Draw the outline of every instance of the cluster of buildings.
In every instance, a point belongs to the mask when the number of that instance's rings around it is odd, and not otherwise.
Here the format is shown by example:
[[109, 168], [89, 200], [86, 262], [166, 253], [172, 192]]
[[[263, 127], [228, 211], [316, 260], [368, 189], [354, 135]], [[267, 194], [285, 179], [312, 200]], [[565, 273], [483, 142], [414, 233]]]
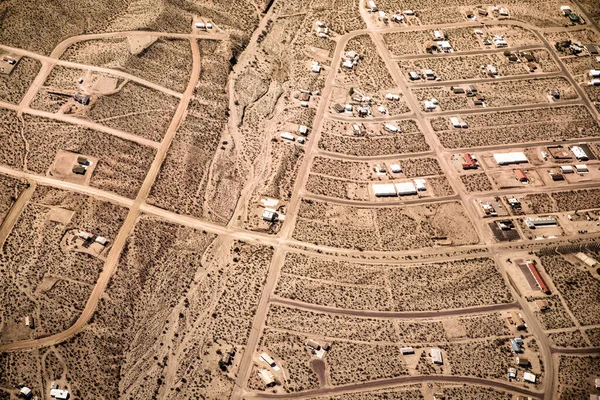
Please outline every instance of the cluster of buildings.
[[328, 38], [329, 36], [329, 29], [324, 23], [320, 21], [316, 21], [315, 23], [316, 27], [316, 35], [321, 38]]
[[100, 236], [96, 236], [87, 232], [83, 231], [79, 231], [77, 235], [80, 239], [84, 240], [84, 247], [88, 247], [93, 243], [97, 243], [103, 246], [107, 246], [109, 242], [105, 237]]
[[574, 23], [584, 23], [584, 22], [580, 16], [572, 11], [571, 7], [567, 5], [562, 5], [564, 6], [560, 6], [560, 10], [563, 16], [568, 17], [571, 22]]
[[276, 363], [274, 359], [266, 353], [262, 353], [260, 357], [260, 361], [266, 363], [269, 369], [265, 368], [258, 371], [259, 375], [266, 387], [270, 387], [276, 385], [277, 383], [273, 372], [277, 372], [281, 369]]
[[87, 170], [90, 166], [91, 168], [92, 162], [85, 157], [81, 156], [77, 156], [76, 164], [72, 167], [72, 172], [79, 175], [85, 175], [87, 171]]
[[416, 195], [422, 191], [426, 191], [425, 180], [423, 179], [417, 179], [412, 182], [391, 183], [383, 184], [373, 184], [372, 186], [373, 192], [376, 197], [388, 197], [405, 196]]
[[[69, 391], [65, 389], [60, 389], [56, 383], [52, 382], [51, 387], [50, 393], [50, 397], [59, 400], [68, 400], [70, 397]], [[18, 397], [29, 400], [33, 398], [33, 391], [28, 387], [22, 386], [19, 392]]]
[[352, 50], [347, 52], [346, 52], [343, 57], [342, 66], [348, 69], [351, 69], [358, 64], [360, 57], [358, 53]]

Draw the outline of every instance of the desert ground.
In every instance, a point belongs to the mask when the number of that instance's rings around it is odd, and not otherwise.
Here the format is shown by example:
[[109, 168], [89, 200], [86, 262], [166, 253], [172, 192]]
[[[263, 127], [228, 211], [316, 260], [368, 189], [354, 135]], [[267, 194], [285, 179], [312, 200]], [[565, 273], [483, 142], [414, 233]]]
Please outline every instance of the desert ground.
[[461, 0], [436, 4], [422, 0], [250, 1], [101, 0], [77, 2], [7, 1], [0, 5], [0, 399], [336, 399], [461, 399], [586, 399], [599, 394], [600, 297], [600, 10], [593, 0], [513, 0], [495, 4]]

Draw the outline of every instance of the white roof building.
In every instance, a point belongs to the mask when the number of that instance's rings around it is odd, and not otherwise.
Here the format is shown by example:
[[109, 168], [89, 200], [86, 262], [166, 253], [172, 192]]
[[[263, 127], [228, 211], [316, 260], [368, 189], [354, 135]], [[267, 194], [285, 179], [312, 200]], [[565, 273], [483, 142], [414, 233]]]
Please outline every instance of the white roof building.
[[441, 350], [438, 348], [432, 348], [431, 351], [431, 355], [433, 363], [436, 364], [442, 365], [443, 363], [443, 358]]
[[351, 60], [345, 60], [342, 65], [343, 65], [343, 67], [350, 69], [352, 69], [354, 64], [353, 63]]
[[561, 12], [562, 10], [563, 15], [568, 15], [572, 13], [570, 6], [568, 6], [564, 5], [560, 7]]
[[401, 173], [402, 171], [401, 166], [398, 164], [392, 164], [389, 166], [392, 173]]
[[432, 110], [436, 109], [436, 104], [431, 101], [424, 101], [424, 106], [425, 110]]
[[384, 125], [384, 129], [387, 131], [395, 133], [399, 131], [399, 128], [396, 126], [392, 124], [387, 123]]
[[502, 38], [495, 38], [493, 42], [495, 47], [498, 48], [507, 47], [508, 45], [504, 38], [500, 39]]
[[536, 383], [536, 375], [532, 373], [528, 372], [525, 372], [523, 376], [523, 380], [526, 382], [528, 382], [534, 384]]
[[521, 163], [527, 163], [528, 159], [523, 152], [511, 152], [507, 153], [498, 153], [493, 155], [493, 156], [498, 165], [505, 165]]
[[266, 369], [263, 369], [258, 372], [261, 378], [266, 387], [274, 383], [275, 381], [274, 375], [271, 372]]
[[397, 183], [394, 185], [398, 195], [402, 196], [409, 195], [413, 195], [417, 194], [417, 190], [414, 185], [413, 182], [404, 182], [402, 183]]
[[374, 11], [378, 10], [377, 9], [375, 2], [373, 0], [369, 0], [368, 3], [368, 8], [369, 8]]
[[261, 360], [265, 362], [270, 366], [272, 367], [276, 365], [275, 361], [266, 353], [262, 353], [260, 357]]
[[20, 395], [20, 397], [29, 398], [32, 396], [32, 391], [30, 388], [26, 387], [22, 387], [19, 393]]
[[426, 191], [425, 180], [423, 179], [417, 179], [415, 180], [414, 181], [415, 185], [418, 191]]
[[108, 244], [108, 240], [105, 237], [99, 236], [97, 238], [96, 236], [95, 242], [101, 244], [102, 246], [106, 246]]
[[488, 64], [490, 65], [487, 65], [486, 69], [488, 72], [489, 73], [493, 75], [498, 75], [497, 70], [492, 64]]
[[262, 219], [265, 221], [270, 222], [276, 221], [275, 220], [277, 216], [276, 212], [274, 210], [266, 209], [265, 209], [262, 215]]
[[589, 172], [587, 165], [583, 164], [575, 164], [574, 167], [577, 173], [585, 173]]
[[200, 22], [199, 22], [195, 24], [195, 27], [199, 29], [206, 29], [206, 25], [204, 23]]
[[461, 128], [462, 126], [461, 122], [460, 121], [457, 117], [451, 117], [450, 119], [451, 123], [454, 128]]
[[589, 72], [589, 76], [595, 78], [596, 78], [600, 77], [600, 70], [590, 70]]
[[582, 147], [578, 146], [572, 146], [570, 149], [571, 151], [578, 160], [587, 160], [589, 159], [587, 154], [583, 149]]
[[300, 125], [298, 132], [303, 135], [307, 135], [308, 133], [308, 127], [305, 125]]
[[321, 68], [320, 64], [316, 61], [313, 61], [311, 64], [311, 71], [316, 73], [320, 73], [321, 69]]
[[282, 132], [280, 135], [281, 138], [286, 140], [293, 141], [295, 140], [295, 136], [288, 132]]
[[405, 355], [410, 354], [414, 354], [414, 350], [413, 347], [403, 347], [400, 349], [401, 353], [401, 354]]
[[434, 32], [433, 30], [433, 35], [436, 40], [444, 40], [445, 38], [445, 37], [439, 30], [435, 30]]
[[561, 171], [563, 174], [574, 173], [574, 170], [572, 166], [568, 166], [569, 165], [565, 166], [560, 166]]
[[55, 389], [51, 389], [50, 394], [50, 396], [55, 398], [59, 400], [65, 400], [69, 398], [69, 393], [67, 390]]
[[394, 186], [394, 184], [373, 184], [372, 186], [374, 194], [377, 197], [393, 197], [397, 196], [396, 190]]
[[449, 41], [439, 41], [438, 40], [437, 45], [441, 50], [446, 51], [451, 51], [452, 49], [452, 47]]
[[[597, 263], [598, 262], [594, 259], [581, 252], [575, 255], [576, 257], [590, 267], [594, 267]], [[595, 381], [600, 382], [600, 378]]]

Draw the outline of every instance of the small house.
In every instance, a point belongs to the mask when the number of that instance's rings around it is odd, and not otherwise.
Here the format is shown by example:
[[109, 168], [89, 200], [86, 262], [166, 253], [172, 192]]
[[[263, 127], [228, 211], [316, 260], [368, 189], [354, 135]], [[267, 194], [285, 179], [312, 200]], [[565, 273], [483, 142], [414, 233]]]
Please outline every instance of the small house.
[[400, 165], [398, 164], [392, 164], [388, 167], [390, 167], [390, 171], [393, 173], [401, 173], [402, 171], [402, 169]]
[[195, 24], [195, 27], [198, 29], [204, 29], [202, 30], [206, 29], [206, 24], [202, 22], [199, 22]]
[[535, 374], [529, 372], [525, 372], [523, 378], [524, 381], [530, 383], [535, 384], [536, 382], [536, 378], [537, 378]]
[[308, 135], [308, 127], [304, 125], [301, 125], [298, 130], [298, 131], [301, 135], [306, 136]]
[[595, 388], [598, 390], [600, 390], [600, 378], [596, 378], [595, 381]]
[[23, 386], [20, 391], [19, 393], [19, 397], [26, 399], [31, 399], [33, 394], [31, 389], [27, 387]]
[[262, 219], [265, 221], [269, 222], [273, 222], [275, 221], [277, 217], [277, 213], [273, 210], [267, 209], [265, 209], [262, 215]]
[[311, 71], [315, 73], [320, 73], [321, 69], [321, 68], [320, 64], [316, 61], [313, 61], [311, 64]]
[[280, 135], [281, 139], [287, 140], [289, 141], [293, 141], [295, 140], [295, 136], [288, 132], [282, 132]]
[[272, 373], [266, 369], [262, 369], [259, 371], [259, 375], [265, 386], [268, 387], [273, 386], [275, 383], [275, 379], [273, 373]]
[[90, 161], [85, 157], [81, 156], [78, 156], [77, 159], [77, 163], [83, 166], [88, 166], [90, 165]]
[[548, 301], [544, 299], [540, 299], [535, 301], [536, 305], [541, 312], [544, 312], [549, 310], [550, 309]]
[[560, 11], [562, 12], [563, 16], [567, 16], [571, 14], [572, 12], [570, 6], [564, 5], [560, 7]]
[[574, 173], [574, 170], [572, 166], [566, 165], [568, 166], [560, 166], [560, 169], [563, 174], [569, 174]]
[[321, 347], [319, 343], [314, 340], [310, 339], [308, 339], [306, 343], [307, 346], [317, 351], [321, 349]]
[[520, 356], [517, 356], [515, 360], [517, 365], [524, 367], [526, 367], [530, 365], [530, 362], [528, 358]]
[[512, 367], [508, 369], [508, 378], [511, 379], [516, 379], [517, 373], [516, 369]]
[[69, 393], [67, 390], [55, 389], [51, 389], [50, 394], [50, 396], [58, 400], [67, 400], [69, 397]]
[[432, 348], [431, 350], [431, 354], [432, 362], [435, 364], [439, 365], [443, 365], [443, 358], [441, 350], [438, 348]]
[[72, 167], [72, 172], [79, 175], [85, 175], [86, 171], [87, 171], [86, 167], [79, 165], [77, 165]]
[[512, 340], [510, 341], [512, 350], [515, 353], [522, 353], [523, 351], [521, 347], [517, 342], [516, 340]]
[[90, 101], [90, 96], [88, 95], [82, 94], [78, 92], [73, 97], [74, 100], [79, 103], [85, 106], [89, 105]]
[[574, 167], [577, 173], [588, 173], [589, 171], [587, 165], [583, 164], [575, 164]]
[[529, 181], [528, 177], [525, 172], [521, 169], [517, 169], [513, 172], [515, 172], [516, 177], [520, 182], [525, 183], [529, 183]]
[[414, 350], [413, 347], [402, 347], [401, 349], [400, 347], [401, 354], [404, 355], [414, 354]]
[[338, 113], [341, 113], [345, 111], [345, 107], [338, 103], [337, 103], [332, 106], [332, 109]]
[[98, 236], [95, 238], [95, 242], [101, 244], [99, 245], [105, 246], [107, 245], [109, 241], [104, 237], [100, 236]]
[[263, 352], [260, 357], [260, 359], [266, 363], [271, 367], [275, 367], [276, 365], [276, 364], [273, 358], [271, 358], [268, 354]]
[[420, 74], [418, 72], [412, 71], [410, 73], [409, 71], [409, 76], [410, 80], [419, 80], [420, 78]]
[[392, 124], [388, 123], [387, 122], [384, 126], [384, 129], [389, 132], [393, 133], [397, 133], [399, 130], [400, 129], [396, 126]]
[[397, 183], [394, 185], [397, 192], [399, 196], [416, 195], [417, 193], [417, 189], [413, 183], [411, 182], [405, 182], [401, 183]]
[[462, 87], [456, 86], [452, 86], [451, 89], [454, 94], [463, 94], [465, 93], [465, 89]]

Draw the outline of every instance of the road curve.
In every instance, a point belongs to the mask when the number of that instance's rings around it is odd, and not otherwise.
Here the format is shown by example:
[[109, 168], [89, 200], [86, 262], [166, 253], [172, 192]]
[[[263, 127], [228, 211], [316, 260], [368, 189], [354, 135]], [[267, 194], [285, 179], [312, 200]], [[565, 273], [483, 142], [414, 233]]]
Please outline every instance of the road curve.
[[535, 398], [540, 398], [541, 392], [528, 389], [505, 382], [465, 376], [442, 376], [405, 376], [388, 379], [332, 387], [328, 387], [292, 393], [278, 394], [266, 393], [258, 393], [254, 392], [245, 394], [245, 397], [259, 399], [295, 399], [337, 395], [352, 392], [358, 392], [369, 391], [387, 388], [394, 386], [422, 383], [428, 383], [469, 384], [490, 387], [497, 389], [504, 390]]
[[276, 304], [299, 309], [330, 314], [358, 317], [388, 319], [388, 318], [399, 319], [415, 319], [434, 318], [469, 315], [510, 310], [521, 308], [517, 302], [472, 307], [437, 311], [381, 311], [361, 310], [345, 309], [319, 305], [277, 297], [271, 297], [270, 302]]

